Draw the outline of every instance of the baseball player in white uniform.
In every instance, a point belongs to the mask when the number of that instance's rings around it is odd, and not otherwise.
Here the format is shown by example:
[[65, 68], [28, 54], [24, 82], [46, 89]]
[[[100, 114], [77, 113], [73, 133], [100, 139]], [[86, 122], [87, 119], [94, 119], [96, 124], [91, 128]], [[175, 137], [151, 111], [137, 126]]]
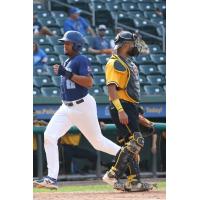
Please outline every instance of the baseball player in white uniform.
[[48, 174], [49, 175], [40, 180], [34, 181], [34, 186], [39, 187], [43, 187], [53, 189], [58, 189], [57, 180], [59, 169], [59, 159], [57, 142], [59, 138], [65, 134], [72, 126], [77, 126], [83, 134], [88, 140], [95, 149], [101, 151], [105, 152], [114, 156], [118, 153], [121, 147], [117, 145], [102, 135], [97, 116], [97, 111], [95, 99], [88, 93], [88, 88], [92, 87], [93, 83], [93, 79], [91, 73], [90, 64], [86, 56], [79, 54], [84, 42], [83, 36], [79, 32], [75, 31], [67, 31], [64, 35], [60, 40], [60, 41], [64, 42], [64, 52], [69, 58], [65, 61], [63, 66], [57, 64], [53, 66], [55, 74], [61, 76], [61, 94], [62, 104], [53, 116], [50, 121], [45, 131], [44, 136], [44, 144], [47, 160]]

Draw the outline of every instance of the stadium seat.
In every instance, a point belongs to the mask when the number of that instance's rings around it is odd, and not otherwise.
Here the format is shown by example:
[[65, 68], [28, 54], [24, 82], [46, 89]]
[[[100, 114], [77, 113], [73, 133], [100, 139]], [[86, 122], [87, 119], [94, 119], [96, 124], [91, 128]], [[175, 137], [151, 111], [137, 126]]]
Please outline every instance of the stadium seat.
[[164, 95], [165, 93], [162, 87], [159, 86], [145, 85], [144, 88], [146, 94], [149, 95]]
[[33, 11], [35, 12], [40, 11], [44, 11], [45, 9], [44, 4], [38, 3], [34, 3], [33, 6]]
[[121, 5], [116, 2], [111, 2], [104, 4], [106, 5], [106, 9], [112, 11], [118, 11], [122, 10]]
[[59, 64], [60, 62], [59, 57], [57, 55], [53, 54], [49, 54], [48, 57], [48, 63], [47, 61], [48, 65]]
[[135, 58], [135, 62], [140, 65], [141, 64], [151, 64], [152, 63], [151, 59], [149, 55], [140, 55], [136, 57]]
[[140, 85], [149, 85], [150, 84], [145, 76], [141, 75], [139, 77]]
[[149, 19], [162, 19], [162, 16], [159, 16], [158, 13], [157, 15], [155, 11], [144, 11], [144, 16]]
[[44, 66], [39, 67], [41, 66], [37, 66], [37, 68], [34, 68], [33, 66], [33, 75], [35, 76], [39, 76], [48, 75], [47, 69], [45, 68], [44, 67]]
[[44, 18], [48, 18], [52, 17], [51, 13], [49, 11], [45, 10], [40, 10], [42, 11], [37, 11], [36, 14], [37, 18], [40, 19]]
[[55, 76], [53, 69], [53, 66], [48, 66], [46, 70], [47, 71], [47, 75], [50, 76]]
[[40, 45], [48, 45], [49, 43], [48, 38], [47, 40], [46, 36], [40, 35], [34, 35], [33, 40], [35, 42], [39, 44]]
[[98, 63], [102, 64], [100, 65], [105, 65], [110, 57], [111, 56], [105, 55], [96, 55], [96, 56]]
[[60, 94], [60, 89], [57, 87], [42, 87], [41, 90], [41, 92], [43, 96], [54, 97], [58, 97]]
[[96, 11], [95, 12], [95, 21], [97, 26], [101, 24], [105, 24], [108, 28], [112, 23], [113, 25], [114, 21], [111, 15], [111, 12], [107, 10], [98, 10]]
[[97, 86], [95, 86], [89, 89], [89, 93], [92, 95], [103, 95], [104, 93], [101, 87]]
[[61, 38], [60, 36], [47, 36], [48, 41], [51, 45], [55, 46], [53, 45], [60, 45], [63, 43], [57, 40]]
[[51, 15], [55, 18], [53, 19], [66, 19], [68, 16], [69, 15], [65, 12], [61, 11], [51, 11]]
[[62, 45], [55, 45], [54, 48], [55, 53], [57, 53], [59, 55], [64, 55], [64, 46]]
[[35, 87], [33, 87], [33, 96], [40, 96], [41, 94], [40, 89]]
[[147, 2], [142, 2], [138, 3], [138, 6], [141, 11], [151, 10], [155, 10], [153, 3]]
[[106, 84], [105, 76], [103, 75], [97, 75], [99, 76], [95, 75], [94, 78], [94, 84], [97, 85], [101, 86]]
[[166, 26], [166, 21], [163, 19], [158, 18], [154, 18], [150, 20], [152, 22], [158, 25], [159, 27], [161, 25]]
[[106, 85], [104, 86], [103, 87], [104, 94], [108, 96], [108, 88]]
[[[98, 11], [107, 10], [105, 4], [106, 3], [96, 1], [94, 4], [95, 10], [96, 11]], [[93, 10], [92, 3], [90, 3], [89, 5], [90, 7], [91, 12]]]
[[129, 26], [133, 27], [134, 25], [132, 17], [128, 15], [128, 13], [121, 11], [116, 12], [118, 13], [114, 12], [111, 12], [111, 17], [112, 15], [113, 20], [115, 20], [117, 14], [118, 20], [118, 22], [123, 24]]
[[53, 76], [51, 77], [53, 85], [57, 87], [61, 87], [60, 86], [61, 77], [59, 76]]
[[34, 76], [33, 78], [33, 82], [34, 86], [38, 87], [47, 86], [52, 86], [52, 82], [50, 78], [47, 76]]
[[59, 55], [59, 63], [63, 64], [66, 60], [68, 57], [65, 55]]
[[56, 22], [59, 27], [62, 28], [64, 27], [64, 23], [66, 19], [62, 18], [58, 18], [54, 20], [56, 21]]
[[40, 45], [40, 48], [44, 50], [47, 54], [54, 54], [54, 50], [52, 46], [50, 45]]
[[62, 38], [63, 35], [61, 29], [58, 27], [50, 27], [48, 28], [52, 31], [54, 35], [61, 36]]
[[162, 29], [164, 28], [160, 26], [159, 25], [156, 29], [158, 36], [163, 36], [163, 30], [164, 32], [166, 31]]
[[160, 73], [164, 75], [166, 74], [166, 65], [157, 65], [157, 67]]
[[142, 11], [138, 10], [137, 11], [135, 10], [136, 11], [131, 11], [127, 12], [128, 14], [131, 18], [136, 18], [134, 17], [139, 18], [144, 18], [144, 15]]
[[166, 57], [164, 53], [163, 54], [159, 53], [161, 54], [151, 54], [150, 56], [152, 61], [156, 64], [161, 64], [165, 63], [166, 59]]
[[166, 85], [164, 85], [163, 88], [166, 93]]
[[98, 63], [96, 57], [93, 55], [89, 54], [85, 54], [90, 62], [91, 64], [95, 64]]
[[139, 65], [140, 74], [141, 73], [145, 75], [156, 74], [158, 74], [159, 73], [157, 69], [156, 65]]
[[88, 35], [86, 36], [84, 36], [85, 41], [87, 45], [91, 46], [92, 45], [93, 37], [94, 36]]
[[50, 18], [43, 18], [38, 20], [41, 24], [43, 26], [50, 27], [54, 26], [52, 27], [58, 26], [58, 25], [53, 17], [48, 17]]
[[147, 78], [148, 82], [152, 84], [153, 85], [164, 85], [165, 84], [165, 80], [164, 76], [160, 75], [148, 75]]
[[140, 85], [140, 95], [142, 96], [146, 95], [144, 88], [144, 86]]
[[125, 12], [130, 11], [135, 11], [139, 10], [137, 3], [125, 2], [127, 3], [122, 3], [122, 8]]
[[103, 71], [101, 66], [99, 65], [92, 65], [91, 70], [92, 68], [92, 72], [94, 75], [99, 74], [104, 74], [104, 71]]
[[67, 0], [67, 2], [71, 5], [75, 6], [82, 10], [90, 11], [89, 5], [90, 1], [91, 0]]
[[159, 8], [162, 12], [162, 10], [166, 10], [166, 6], [165, 2], [155, 2], [154, 5], [155, 8]]
[[148, 45], [149, 49], [150, 49], [150, 53], [158, 53], [162, 52], [162, 50], [159, 45], [153, 44], [155, 45]]

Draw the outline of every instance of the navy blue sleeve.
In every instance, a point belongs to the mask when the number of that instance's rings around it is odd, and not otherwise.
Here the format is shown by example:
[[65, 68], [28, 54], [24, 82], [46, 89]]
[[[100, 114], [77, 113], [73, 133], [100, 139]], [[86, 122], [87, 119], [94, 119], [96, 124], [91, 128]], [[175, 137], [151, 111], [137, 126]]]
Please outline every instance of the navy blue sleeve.
[[79, 67], [79, 75], [87, 76], [88, 75], [92, 75], [91, 65], [88, 59], [86, 58], [88, 57], [82, 56], [79, 58], [79, 64], [80, 62]]

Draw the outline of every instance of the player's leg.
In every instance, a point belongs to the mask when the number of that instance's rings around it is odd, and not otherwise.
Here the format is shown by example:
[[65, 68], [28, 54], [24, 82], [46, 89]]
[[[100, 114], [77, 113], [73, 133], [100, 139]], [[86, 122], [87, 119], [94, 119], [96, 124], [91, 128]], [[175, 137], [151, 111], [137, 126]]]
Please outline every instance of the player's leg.
[[67, 108], [65, 105], [62, 105], [56, 112], [51, 119], [46, 128], [44, 135], [44, 145], [46, 154], [47, 162], [48, 173], [48, 177], [33, 183], [42, 187], [46, 187], [54, 189], [56, 189], [56, 182], [59, 170], [59, 158], [57, 142], [60, 137], [66, 133], [68, 129], [72, 126], [72, 124], [69, 118]]
[[94, 99], [91, 95], [87, 95], [84, 100], [86, 100], [81, 104], [77, 105], [74, 109], [77, 109], [77, 113], [76, 117], [74, 114], [74, 119], [72, 119], [73, 123], [78, 127], [83, 134], [88, 140], [95, 149], [115, 156], [120, 149], [121, 147], [117, 145], [113, 142], [102, 135], [97, 116], [97, 112], [96, 103]]

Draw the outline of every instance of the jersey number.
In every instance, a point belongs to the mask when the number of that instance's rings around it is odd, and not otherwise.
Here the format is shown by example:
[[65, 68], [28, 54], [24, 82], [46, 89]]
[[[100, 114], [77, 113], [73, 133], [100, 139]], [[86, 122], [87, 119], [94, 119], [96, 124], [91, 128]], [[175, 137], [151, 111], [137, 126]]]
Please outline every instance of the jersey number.
[[67, 89], [74, 89], [75, 87], [75, 83], [70, 80], [66, 80], [66, 85]]

